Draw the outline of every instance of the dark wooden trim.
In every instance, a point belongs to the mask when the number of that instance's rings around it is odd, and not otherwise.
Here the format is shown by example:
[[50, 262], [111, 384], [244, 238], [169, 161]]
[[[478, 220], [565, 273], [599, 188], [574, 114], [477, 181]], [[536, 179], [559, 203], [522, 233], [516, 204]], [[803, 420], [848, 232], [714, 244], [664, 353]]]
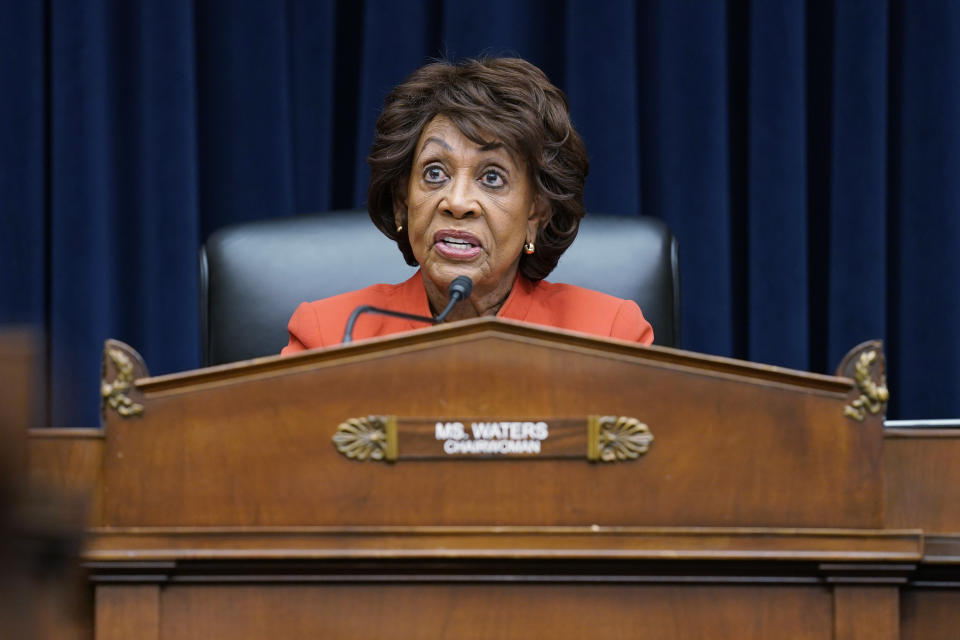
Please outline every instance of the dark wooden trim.
[[868, 563], [873, 562], [919, 562], [923, 554], [923, 536], [916, 530], [879, 530], [586, 527], [373, 527], [315, 527], [229, 528], [177, 527], [109, 528], [91, 529], [84, 557], [90, 562], [179, 560], [204, 557], [223, 559], [438, 558], [607, 559], [758, 560]]
[[[580, 583], [615, 584], [750, 584], [817, 585], [826, 587], [834, 583], [835, 569], [822, 563], [797, 561], [683, 560], [664, 559], [654, 560], [532, 558], [422, 558], [418, 559], [387, 557], [327, 559], [233, 559], [210, 556], [166, 562], [86, 562], [84, 566], [94, 584], [287, 583], [401, 583], [414, 584], [437, 583], [454, 584], [523, 583], [574, 584]], [[865, 565], [863, 578], [874, 578], [873, 584], [884, 585], [892, 571], [905, 571], [909, 565]]]
[[472, 337], [482, 337], [492, 334], [505, 338], [521, 338], [526, 342], [535, 342], [564, 350], [584, 348], [595, 354], [599, 352], [642, 359], [652, 364], [666, 364], [681, 367], [691, 367], [695, 370], [783, 384], [844, 395], [854, 387], [854, 380], [798, 371], [779, 367], [657, 346], [645, 346], [614, 339], [604, 339], [569, 331], [494, 318], [479, 318], [444, 325], [305, 352], [284, 358], [272, 356], [185, 372], [139, 379], [136, 383], [137, 388], [147, 394], [235, 379], [255, 377], [287, 369], [298, 369], [303, 366], [360, 359], [371, 354], [380, 357], [426, 345], [437, 346], [449, 341], [462, 342]]
[[942, 429], [938, 428], [922, 429], [918, 428], [908, 429], [884, 428], [884, 438], [895, 439], [956, 439], [960, 440], [960, 429]]

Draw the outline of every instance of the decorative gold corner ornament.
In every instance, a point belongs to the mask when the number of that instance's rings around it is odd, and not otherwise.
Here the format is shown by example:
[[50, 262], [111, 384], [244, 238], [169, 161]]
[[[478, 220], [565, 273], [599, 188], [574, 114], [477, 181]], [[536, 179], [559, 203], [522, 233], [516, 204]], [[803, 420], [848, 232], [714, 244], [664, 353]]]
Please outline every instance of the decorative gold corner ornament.
[[[124, 418], [142, 414], [143, 406], [130, 398], [128, 394], [133, 386], [134, 376], [134, 362], [119, 346], [111, 344], [109, 340], [104, 350], [103, 369], [101, 384], [101, 401], [103, 410], [107, 407], [115, 410], [117, 414]], [[113, 381], [108, 381], [108, 373], [111, 368], [115, 375]]]
[[341, 454], [350, 459], [361, 461], [396, 461], [398, 452], [396, 416], [368, 416], [361, 418], [351, 418], [340, 424], [332, 439], [334, 445]]
[[871, 340], [859, 344], [848, 352], [836, 369], [836, 375], [851, 378], [855, 381], [859, 396], [844, 407], [844, 415], [859, 422], [863, 422], [868, 414], [883, 416], [890, 395], [886, 383], [885, 370], [886, 366], [882, 340]]
[[[850, 404], [844, 407], [844, 415], [852, 418], [860, 422], [864, 420], [868, 412], [874, 415], [884, 413], [889, 396], [889, 391], [886, 385], [886, 378], [879, 361], [879, 351], [871, 350], [861, 353], [855, 365], [854, 378], [861, 395]], [[875, 376], [874, 369], [880, 369], [877, 376]]]
[[648, 426], [635, 418], [623, 416], [597, 416], [593, 415], [588, 417], [588, 445], [587, 457], [589, 461], [612, 462], [634, 460], [647, 452], [654, 438]]

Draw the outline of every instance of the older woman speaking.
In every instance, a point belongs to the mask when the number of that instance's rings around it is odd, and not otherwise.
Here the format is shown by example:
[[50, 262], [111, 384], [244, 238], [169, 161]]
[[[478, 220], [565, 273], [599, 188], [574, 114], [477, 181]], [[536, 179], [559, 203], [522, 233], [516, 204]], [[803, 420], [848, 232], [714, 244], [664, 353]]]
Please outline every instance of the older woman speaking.
[[[575, 238], [584, 212], [582, 195], [589, 164], [584, 145], [571, 123], [566, 98], [536, 66], [516, 58], [493, 58], [459, 63], [435, 62], [420, 68], [387, 96], [368, 161], [371, 169], [367, 208], [375, 225], [397, 244], [408, 264], [421, 267], [413, 277], [398, 285], [381, 284], [298, 306], [288, 324], [289, 340], [283, 354], [340, 343], [351, 312], [361, 306], [375, 306], [413, 316], [434, 316], [448, 304], [450, 285], [459, 276], [468, 276], [473, 285], [467, 298], [452, 309], [446, 320], [493, 316], [649, 344], [653, 339], [652, 329], [635, 303], [579, 287], [543, 281]], [[413, 330], [424, 325], [415, 319], [365, 314], [356, 321], [352, 337], [359, 339]]]

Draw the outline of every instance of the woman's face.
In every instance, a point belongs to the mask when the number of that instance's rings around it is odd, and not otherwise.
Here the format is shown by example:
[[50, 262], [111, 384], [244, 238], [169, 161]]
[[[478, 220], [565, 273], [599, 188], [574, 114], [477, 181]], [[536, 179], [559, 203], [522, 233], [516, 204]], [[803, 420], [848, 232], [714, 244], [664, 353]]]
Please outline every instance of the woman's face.
[[474, 282], [473, 302], [480, 312], [485, 300], [492, 305], [501, 303], [512, 287], [524, 242], [535, 240], [538, 222], [535, 192], [526, 167], [515, 158], [505, 146], [496, 142], [481, 146], [470, 140], [445, 116], [437, 116], [424, 129], [416, 146], [404, 204], [397, 205], [396, 224], [404, 224], [415, 256], [422, 269], [425, 285], [434, 305], [438, 290], [442, 300], [452, 279], [465, 274]]

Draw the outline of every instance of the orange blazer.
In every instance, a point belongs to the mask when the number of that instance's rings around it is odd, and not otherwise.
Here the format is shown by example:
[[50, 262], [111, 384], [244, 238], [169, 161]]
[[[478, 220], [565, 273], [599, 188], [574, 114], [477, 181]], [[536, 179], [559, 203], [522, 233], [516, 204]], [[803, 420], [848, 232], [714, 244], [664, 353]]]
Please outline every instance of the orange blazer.
[[[519, 273], [510, 294], [498, 313], [498, 317], [648, 344], [653, 342], [653, 331], [635, 302], [567, 284], [531, 281]], [[431, 316], [430, 310], [420, 271], [409, 279], [398, 285], [380, 284], [317, 301], [300, 303], [288, 323], [289, 343], [281, 352], [286, 355], [310, 349], [340, 344], [349, 315], [357, 306], [370, 305], [411, 314]], [[420, 329], [428, 324], [373, 314], [362, 314], [355, 323], [353, 334], [355, 340]]]

